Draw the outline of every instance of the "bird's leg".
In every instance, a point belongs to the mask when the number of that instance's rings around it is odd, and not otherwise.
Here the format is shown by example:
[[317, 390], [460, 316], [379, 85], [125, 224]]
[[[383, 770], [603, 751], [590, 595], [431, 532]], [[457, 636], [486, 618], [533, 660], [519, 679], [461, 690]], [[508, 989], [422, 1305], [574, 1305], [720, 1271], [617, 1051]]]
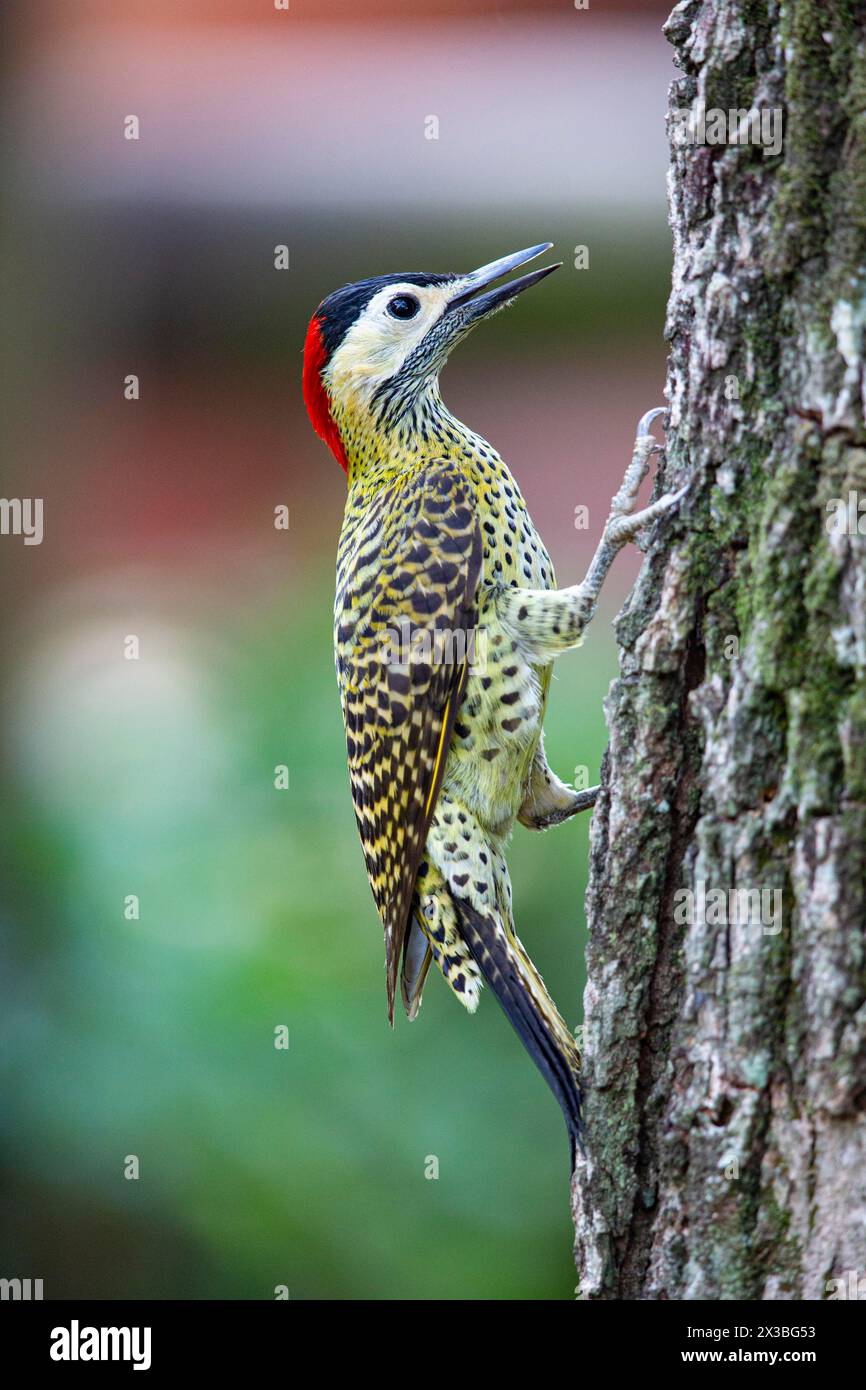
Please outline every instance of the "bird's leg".
[[614, 560], [620, 550], [654, 522], [669, 513], [685, 495], [687, 487], [665, 495], [639, 511], [634, 511], [640, 487], [649, 469], [651, 455], [663, 449], [648, 431], [653, 419], [664, 411], [660, 408], [646, 414], [640, 422], [632, 458], [620, 488], [612, 500], [611, 509], [599, 543], [584, 580], [579, 584], [562, 590], [504, 589], [497, 598], [497, 612], [503, 624], [533, 661], [548, 662], [563, 651], [580, 644], [584, 631], [594, 615], [600, 590]]
[[594, 805], [600, 790], [599, 786], [578, 790], [561, 781], [548, 765], [542, 734], [536, 750], [524, 799], [518, 814], [519, 822], [530, 829], [543, 830], [563, 822], [579, 812], [591, 809]]
[[559, 782], [559, 786], [566, 795], [562, 804], [547, 808], [536, 803], [525, 800], [518, 814], [519, 822], [532, 830], [545, 830], [562, 823], [576, 814], [593, 808], [601, 790], [600, 785], [579, 791]]

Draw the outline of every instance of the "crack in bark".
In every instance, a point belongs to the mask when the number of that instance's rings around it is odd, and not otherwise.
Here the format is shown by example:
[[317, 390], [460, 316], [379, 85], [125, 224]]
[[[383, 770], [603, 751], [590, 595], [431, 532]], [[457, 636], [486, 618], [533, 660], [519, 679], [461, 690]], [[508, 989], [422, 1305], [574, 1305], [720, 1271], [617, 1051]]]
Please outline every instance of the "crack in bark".
[[[655, 1145], [650, 1137], [658, 1118], [650, 1116], [652, 1093], [659, 1080], [658, 1049], [667, 1049], [683, 990], [680, 944], [682, 933], [674, 921], [673, 901], [678, 881], [676, 870], [681, 870], [699, 813], [699, 805], [688, 806], [689, 792], [697, 777], [689, 755], [689, 735], [697, 732], [688, 707], [690, 693], [701, 685], [705, 670], [705, 652], [700, 634], [701, 611], [687, 641], [678, 719], [686, 737], [686, 746], [676, 780], [673, 821], [658, 909], [656, 949], [649, 989], [644, 1032], [639, 1048], [635, 1103], [638, 1114], [638, 1151], [636, 1192], [628, 1231], [619, 1260], [621, 1297], [636, 1298], [642, 1285], [651, 1253], [652, 1229], [658, 1210], [655, 1192], [658, 1178]], [[653, 1037], [655, 1030], [664, 1035], [660, 1038]]]

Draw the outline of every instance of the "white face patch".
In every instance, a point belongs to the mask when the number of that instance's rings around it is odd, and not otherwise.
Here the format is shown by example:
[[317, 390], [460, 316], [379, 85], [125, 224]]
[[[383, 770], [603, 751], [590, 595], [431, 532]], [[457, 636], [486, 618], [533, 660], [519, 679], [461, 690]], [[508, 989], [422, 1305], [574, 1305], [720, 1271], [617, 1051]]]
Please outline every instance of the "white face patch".
[[[449, 299], [459, 292], [461, 282], [455, 281], [444, 285], [418, 286], [408, 282], [389, 285], [376, 292], [354, 324], [350, 327], [322, 377], [332, 398], [365, 406], [379, 385], [395, 375], [409, 356], [445, 311]], [[401, 296], [411, 296], [420, 306], [413, 318], [397, 318], [388, 312], [388, 303]]]

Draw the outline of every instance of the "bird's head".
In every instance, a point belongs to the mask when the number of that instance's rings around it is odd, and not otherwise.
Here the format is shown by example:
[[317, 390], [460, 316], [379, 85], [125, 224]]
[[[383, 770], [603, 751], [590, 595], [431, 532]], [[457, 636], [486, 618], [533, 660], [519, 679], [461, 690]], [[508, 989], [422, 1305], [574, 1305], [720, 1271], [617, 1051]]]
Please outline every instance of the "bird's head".
[[393, 273], [350, 284], [334, 292], [320, 304], [310, 323], [306, 338], [303, 380], [304, 399], [315, 431], [327, 442], [344, 469], [348, 470], [347, 448], [353, 439], [410, 427], [418, 406], [431, 391], [438, 392], [438, 376], [453, 346], [474, 327], [558, 267], [561, 262], [538, 269], [494, 289], [486, 288], [516, 268], [550, 248], [551, 243], [544, 243], [501, 258], [467, 274]]

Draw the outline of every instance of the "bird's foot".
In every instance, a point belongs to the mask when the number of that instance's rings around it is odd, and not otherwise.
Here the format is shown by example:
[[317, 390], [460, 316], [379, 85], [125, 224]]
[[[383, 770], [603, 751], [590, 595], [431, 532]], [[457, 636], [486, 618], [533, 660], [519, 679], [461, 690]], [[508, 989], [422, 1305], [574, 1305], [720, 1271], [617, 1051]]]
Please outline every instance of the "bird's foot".
[[630, 541], [635, 541], [642, 549], [645, 537], [640, 535], [656, 520], [674, 508], [686, 494], [687, 486], [675, 492], [665, 494], [650, 505], [638, 511], [634, 511], [641, 486], [648, 473], [652, 455], [663, 457], [665, 448], [650, 432], [653, 421], [665, 412], [665, 407], [657, 407], [647, 412], [639, 422], [631, 461], [626, 471], [622, 485], [612, 500], [611, 512], [605, 527], [605, 540], [617, 549]]
[[555, 800], [552, 795], [521, 807], [518, 818], [523, 825], [534, 830], [545, 830], [562, 823], [579, 813], [593, 808], [602, 787], [598, 786], [579, 791], [559, 782], [557, 786], [558, 795]]

